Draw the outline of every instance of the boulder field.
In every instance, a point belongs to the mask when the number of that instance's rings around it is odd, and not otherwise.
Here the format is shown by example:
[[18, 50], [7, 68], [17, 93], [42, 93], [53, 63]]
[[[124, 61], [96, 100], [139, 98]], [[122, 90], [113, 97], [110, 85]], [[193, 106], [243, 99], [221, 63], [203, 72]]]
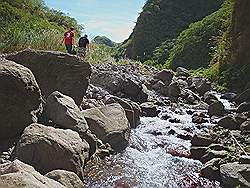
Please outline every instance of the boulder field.
[[[204, 163], [204, 167], [201, 172], [203, 176], [213, 180], [220, 181], [223, 186], [249, 186], [249, 151], [250, 114], [249, 109], [249, 91], [245, 90], [242, 94], [226, 93], [222, 96], [235, 104], [235, 108], [227, 108], [223, 103], [216, 92], [212, 91], [213, 85], [204, 78], [190, 76], [188, 70], [179, 67], [176, 72], [166, 69], [160, 70], [140, 64], [109, 64], [91, 65], [78, 57], [59, 52], [47, 51], [26, 50], [6, 55], [0, 58], [0, 187], [15, 187], [19, 185], [23, 187], [84, 187], [84, 167], [93, 160], [98, 161], [106, 156], [123, 151], [129, 145], [131, 130], [140, 126], [140, 117], [157, 117], [163, 107], [169, 106], [173, 110], [181, 106], [187, 106], [193, 109], [186, 113], [192, 115], [192, 121], [201, 131], [195, 135], [177, 134], [178, 139], [191, 140], [191, 157]], [[181, 122], [178, 118], [165, 114], [161, 119], [174, 123]], [[215, 125], [211, 128], [206, 127], [207, 123]], [[175, 135], [174, 129], [170, 134]], [[197, 108], [203, 112], [196, 112]], [[155, 131], [156, 135], [161, 134]]]

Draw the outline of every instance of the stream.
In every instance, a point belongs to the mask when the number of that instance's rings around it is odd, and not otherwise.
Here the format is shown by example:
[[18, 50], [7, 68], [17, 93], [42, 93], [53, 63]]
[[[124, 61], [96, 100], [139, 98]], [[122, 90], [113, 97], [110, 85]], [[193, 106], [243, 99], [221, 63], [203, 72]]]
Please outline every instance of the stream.
[[[141, 117], [141, 124], [131, 132], [131, 140], [130, 144], [123, 153], [121, 153], [107, 157], [101, 162], [96, 164], [88, 165], [85, 172], [86, 176], [85, 182], [87, 187], [101, 187], [112, 186], [128, 188], [129, 187], [220, 187], [218, 182], [213, 182], [199, 176], [199, 172], [203, 165], [200, 161], [191, 159], [190, 156], [190, 152], [191, 144], [190, 137], [202, 130], [203, 131], [207, 131], [215, 125], [211, 123], [205, 123], [200, 126], [198, 126], [192, 122], [192, 116], [190, 111], [195, 111], [191, 108], [179, 107], [165, 107], [160, 109], [161, 111], [158, 117]], [[222, 101], [229, 109], [230, 105], [227, 101]], [[171, 124], [170, 119], [176, 119], [180, 120]], [[194, 110], [198, 111], [202, 112], [202, 110]]]

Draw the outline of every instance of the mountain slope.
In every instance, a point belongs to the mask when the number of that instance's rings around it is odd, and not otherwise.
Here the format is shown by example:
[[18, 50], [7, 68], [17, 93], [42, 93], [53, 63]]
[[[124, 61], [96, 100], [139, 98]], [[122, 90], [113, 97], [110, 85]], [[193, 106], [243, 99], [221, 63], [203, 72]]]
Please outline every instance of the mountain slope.
[[144, 60], [148, 59], [152, 56], [152, 52], [159, 46], [164, 42], [168, 40], [174, 40], [178, 36], [180, 32], [188, 27], [188, 25], [203, 18], [205, 16], [219, 9], [222, 2], [222, 0], [160, 0], [148, 0], [143, 8], [143, 10], [138, 19], [135, 27], [126, 45], [125, 43], [126, 48], [125, 53], [127, 57], [135, 59]]

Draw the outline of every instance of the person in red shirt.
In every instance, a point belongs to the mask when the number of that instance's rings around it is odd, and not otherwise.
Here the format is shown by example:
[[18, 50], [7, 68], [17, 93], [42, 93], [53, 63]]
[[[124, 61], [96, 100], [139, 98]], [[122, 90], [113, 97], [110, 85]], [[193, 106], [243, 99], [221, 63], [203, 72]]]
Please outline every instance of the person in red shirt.
[[64, 33], [64, 37], [63, 41], [65, 45], [66, 49], [69, 54], [72, 54], [72, 51], [74, 43], [74, 35], [75, 37], [74, 29], [72, 26], [68, 31]]

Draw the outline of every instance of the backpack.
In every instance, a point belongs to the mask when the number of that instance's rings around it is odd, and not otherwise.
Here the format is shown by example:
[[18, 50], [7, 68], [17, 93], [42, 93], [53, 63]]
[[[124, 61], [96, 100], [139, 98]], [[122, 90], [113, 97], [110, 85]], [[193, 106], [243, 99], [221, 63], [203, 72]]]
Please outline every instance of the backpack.
[[79, 40], [79, 47], [84, 47], [85, 49], [87, 42], [88, 44], [88, 39], [85, 37], [81, 37]]

